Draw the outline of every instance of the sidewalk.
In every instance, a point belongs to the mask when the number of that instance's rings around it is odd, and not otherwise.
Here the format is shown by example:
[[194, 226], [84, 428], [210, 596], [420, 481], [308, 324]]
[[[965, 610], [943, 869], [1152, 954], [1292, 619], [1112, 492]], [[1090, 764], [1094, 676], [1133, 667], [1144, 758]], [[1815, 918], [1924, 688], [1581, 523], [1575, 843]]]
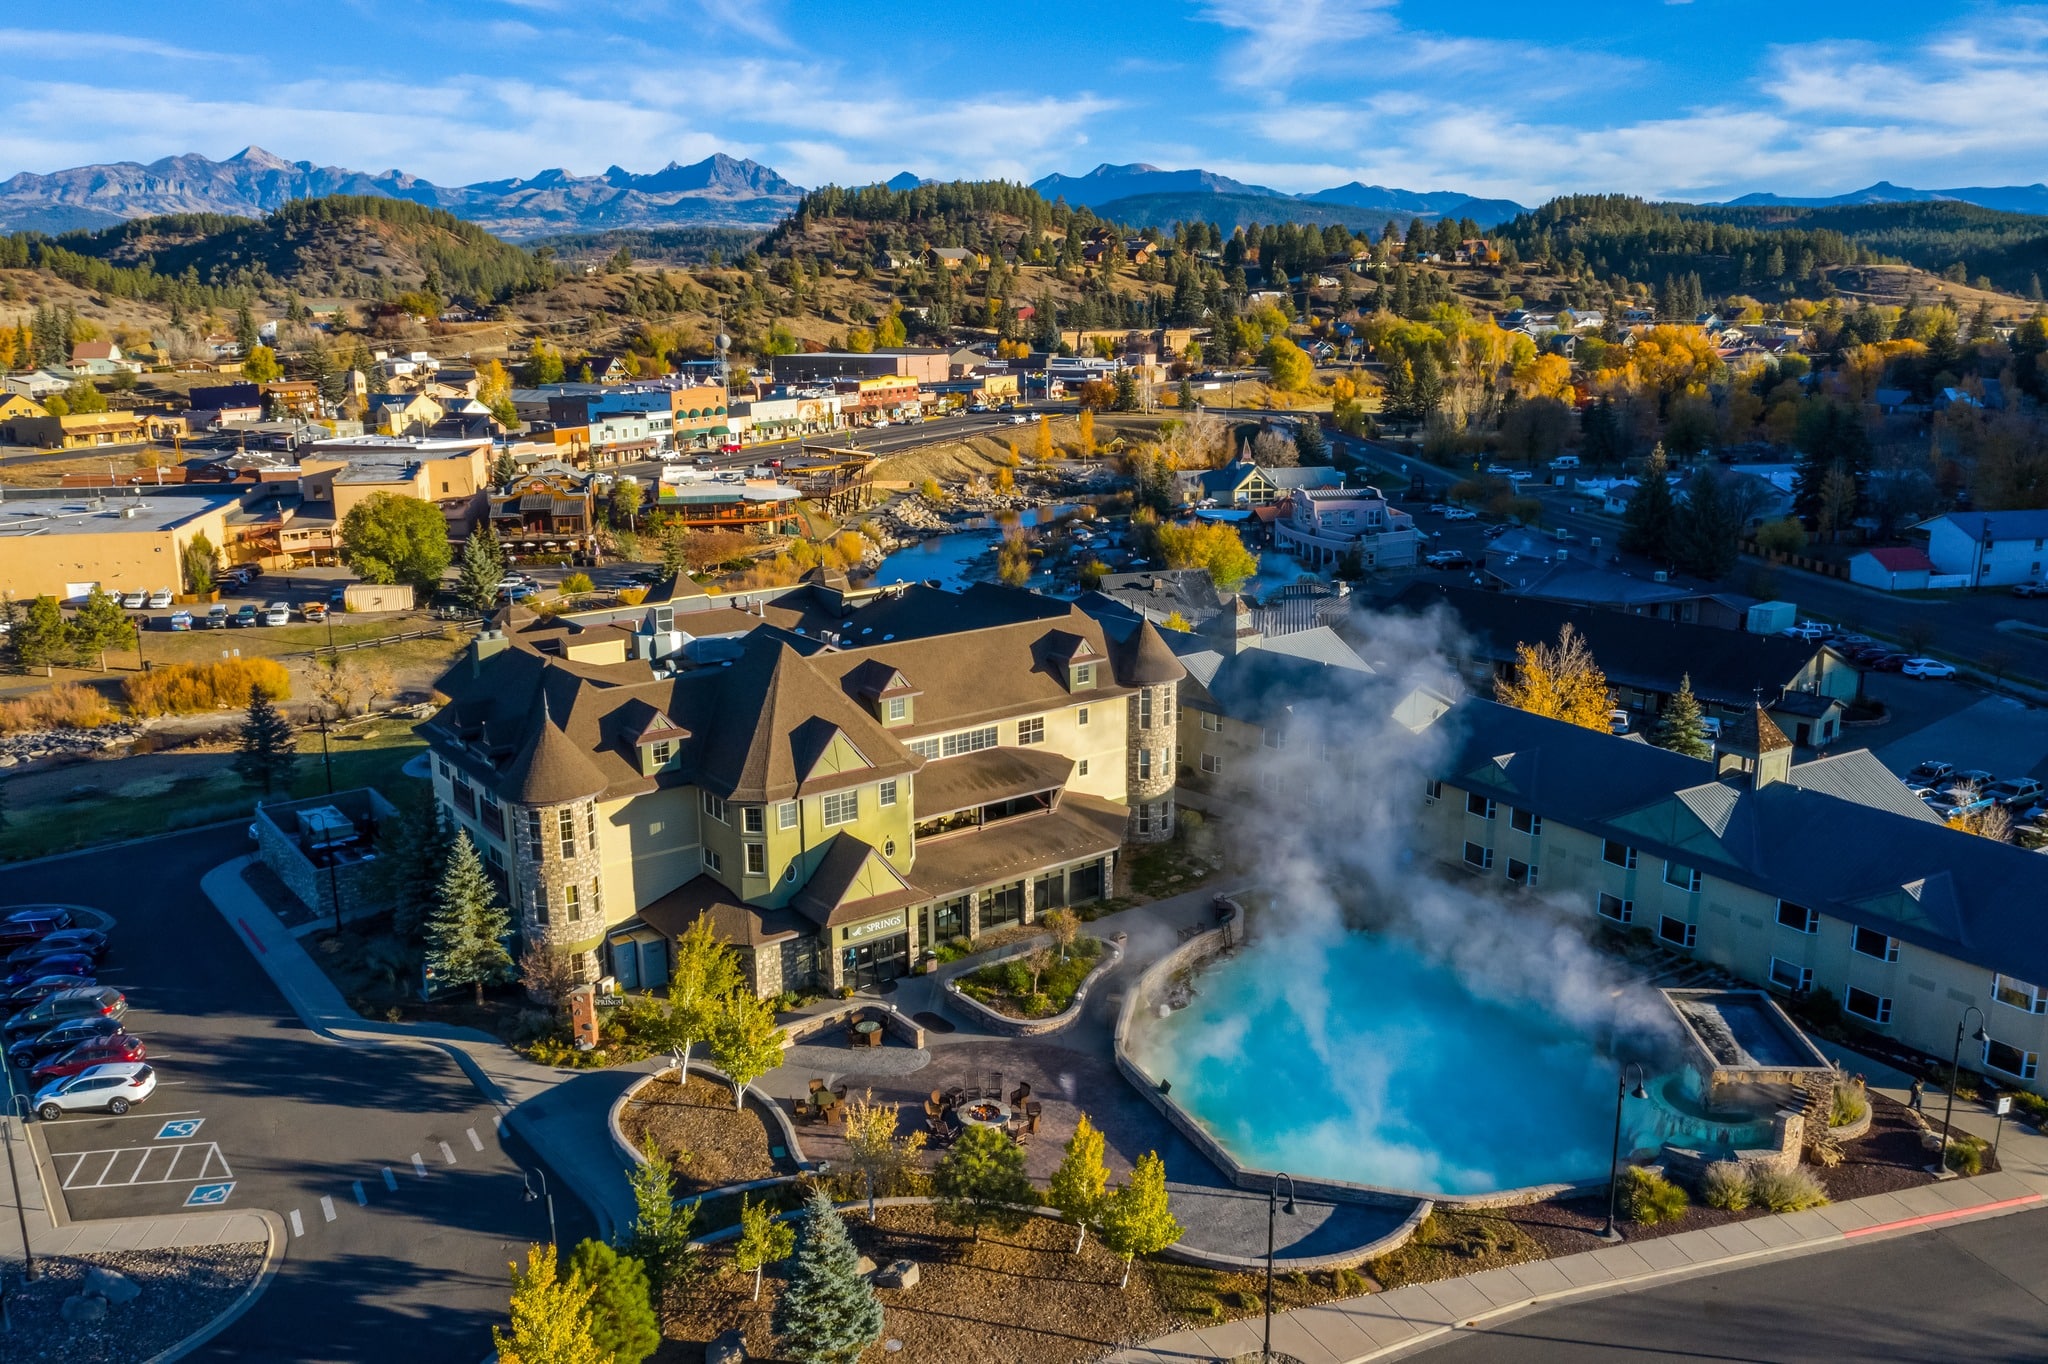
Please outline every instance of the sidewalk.
[[[1786, 1256], [1837, 1249], [1870, 1237], [1907, 1235], [1972, 1219], [2035, 1209], [2048, 1204], [2048, 1137], [2007, 1120], [2000, 1144], [2001, 1172], [1972, 1179], [1955, 1179], [1796, 1213], [1769, 1215], [1710, 1229], [1679, 1233], [1283, 1313], [1273, 1321], [1273, 1348], [1306, 1364], [1362, 1364], [1500, 1317], [1588, 1296], [1649, 1286]], [[1112, 1354], [1103, 1364], [1211, 1364], [1258, 1352], [1263, 1320], [1255, 1317], [1167, 1336]], [[1990, 1139], [1997, 1118], [1984, 1105], [1957, 1101], [1955, 1127]], [[1939, 1120], [1945, 1098], [1930, 1093], [1924, 1107]], [[1878, 1092], [1904, 1103], [1905, 1091], [1877, 1086]]]
[[245, 883], [240, 872], [254, 857], [242, 857], [219, 866], [202, 878], [201, 886], [310, 1030], [344, 1045], [426, 1046], [452, 1057], [500, 1114], [500, 1129], [509, 1128], [534, 1149], [590, 1209], [606, 1239], [625, 1233], [634, 1218], [634, 1202], [625, 1174], [626, 1157], [614, 1147], [607, 1119], [614, 1101], [638, 1078], [668, 1063], [656, 1060], [593, 1071], [552, 1069], [528, 1062], [499, 1040], [475, 1029], [374, 1022], [357, 1015], [296, 937]]

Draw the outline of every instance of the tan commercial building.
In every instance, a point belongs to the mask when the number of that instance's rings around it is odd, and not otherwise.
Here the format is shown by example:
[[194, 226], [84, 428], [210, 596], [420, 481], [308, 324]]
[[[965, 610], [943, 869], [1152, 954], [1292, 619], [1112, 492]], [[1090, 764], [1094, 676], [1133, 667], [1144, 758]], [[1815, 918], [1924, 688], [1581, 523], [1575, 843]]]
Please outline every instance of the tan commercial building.
[[487, 489], [492, 442], [485, 439], [433, 439], [363, 436], [317, 441], [300, 454], [301, 493], [307, 501], [331, 503], [337, 520], [374, 492], [387, 492], [433, 502], [468, 501]]
[[68, 494], [59, 498], [12, 492], [0, 507], [0, 591], [20, 602], [46, 595], [65, 601], [83, 598], [93, 590], [183, 590], [183, 548], [202, 533], [219, 553], [240, 533], [231, 523], [241, 519], [242, 493], [177, 489], [92, 496]]

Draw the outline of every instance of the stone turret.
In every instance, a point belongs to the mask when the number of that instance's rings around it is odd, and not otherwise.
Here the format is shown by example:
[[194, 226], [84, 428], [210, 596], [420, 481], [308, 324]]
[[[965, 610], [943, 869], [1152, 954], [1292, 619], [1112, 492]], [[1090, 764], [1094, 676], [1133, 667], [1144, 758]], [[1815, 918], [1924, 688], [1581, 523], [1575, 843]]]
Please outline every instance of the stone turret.
[[500, 787], [514, 859], [508, 876], [524, 943], [568, 955], [580, 980], [598, 976], [597, 950], [604, 934], [598, 801], [607, 784], [594, 765], [552, 718], [543, 699], [530, 729], [527, 744], [505, 773]]
[[1128, 702], [1127, 797], [1131, 812], [1126, 837], [1137, 842], [1161, 842], [1172, 835], [1176, 821], [1177, 688], [1186, 671], [1150, 621], [1142, 621], [1118, 650], [1114, 661], [1118, 683], [1138, 689]]

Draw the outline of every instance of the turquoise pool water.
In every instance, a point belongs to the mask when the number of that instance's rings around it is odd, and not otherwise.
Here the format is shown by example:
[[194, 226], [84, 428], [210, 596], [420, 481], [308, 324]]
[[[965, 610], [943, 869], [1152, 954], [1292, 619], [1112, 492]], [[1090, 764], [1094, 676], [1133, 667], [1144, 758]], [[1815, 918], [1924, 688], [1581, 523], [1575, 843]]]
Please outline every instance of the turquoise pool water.
[[[1424, 1192], [1466, 1194], [1606, 1176], [1613, 1133], [1616, 1066], [1575, 1027], [1526, 1002], [1480, 999], [1450, 970], [1398, 938], [1351, 932], [1325, 946], [1266, 940], [1202, 972], [1193, 1003], [1163, 1019], [1142, 1015], [1132, 1023], [1131, 1052], [1152, 1076], [1172, 1082], [1172, 1096], [1246, 1166]], [[1752, 1143], [1758, 1131], [1709, 1119], [1681, 1076], [1653, 1076], [1650, 1099], [1625, 1104], [1625, 1149], [1653, 1149], [1663, 1142], [1719, 1148]]]

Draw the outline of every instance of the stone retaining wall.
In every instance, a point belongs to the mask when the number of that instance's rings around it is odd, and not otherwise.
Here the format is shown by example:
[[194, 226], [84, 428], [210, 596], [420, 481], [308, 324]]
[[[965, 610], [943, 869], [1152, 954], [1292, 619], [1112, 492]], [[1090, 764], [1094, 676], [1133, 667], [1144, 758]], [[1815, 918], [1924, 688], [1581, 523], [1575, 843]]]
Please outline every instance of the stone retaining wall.
[[920, 1049], [926, 1048], [926, 1033], [924, 1028], [890, 1004], [855, 998], [841, 1001], [818, 1013], [804, 1015], [783, 1025], [787, 1043], [791, 1044], [817, 1035], [855, 1014], [864, 1014], [882, 1023], [886, 1033], [894, 1034], [911, 1046]]
[[[608, 1128], [617, 1152], [632, 1165], [645, 1164], [646, 1155], [625, 1138], [620, 1116], [641, 1090], [660, 1076], [675, 1068], [671, 1065], [644, 1075], [635, 1081], [614, 1101], [607, 1115]], [[772, 1123], [779, 1132], [791, 1159], [801, 1167], [807, 1166], [807, 1161], [790, 1116], [776, 1101], [752, 1085], [747, 1085], [744, 1091], [745, 1098], [756, 1101], [768, 1114]], [[689, 1063], [689, 1071], [727, 1086], [732, 1085], [729, 1077], [709, 1064], [693, 1059]], [[754, 1182], [744, 1186], [734, 1186], [734, 1190], [770, 1185], [795, 1176], [785, 1176]]]
[[[1005, 1036], [1020, 1037], [1042, 1036], [1063, 1029], [1080, 1017], [1088, 992], [1106, 972], [1121, 963], [1124, 952], [1119, 944], [1097, 938], [1103, 945], [1102, 955], [1078, 988], [1069, 1007], [1058, 1014], [1038, 1019], [1019, 1018], [1004, 1014], [966, 995], [959, 987], [957, 977], [946, 981], [944, 987], [950, 1002], [989, 1031]], [[1028, 947], [977, 966], [978, 970], [1029, 955], [1036, 947]]]

